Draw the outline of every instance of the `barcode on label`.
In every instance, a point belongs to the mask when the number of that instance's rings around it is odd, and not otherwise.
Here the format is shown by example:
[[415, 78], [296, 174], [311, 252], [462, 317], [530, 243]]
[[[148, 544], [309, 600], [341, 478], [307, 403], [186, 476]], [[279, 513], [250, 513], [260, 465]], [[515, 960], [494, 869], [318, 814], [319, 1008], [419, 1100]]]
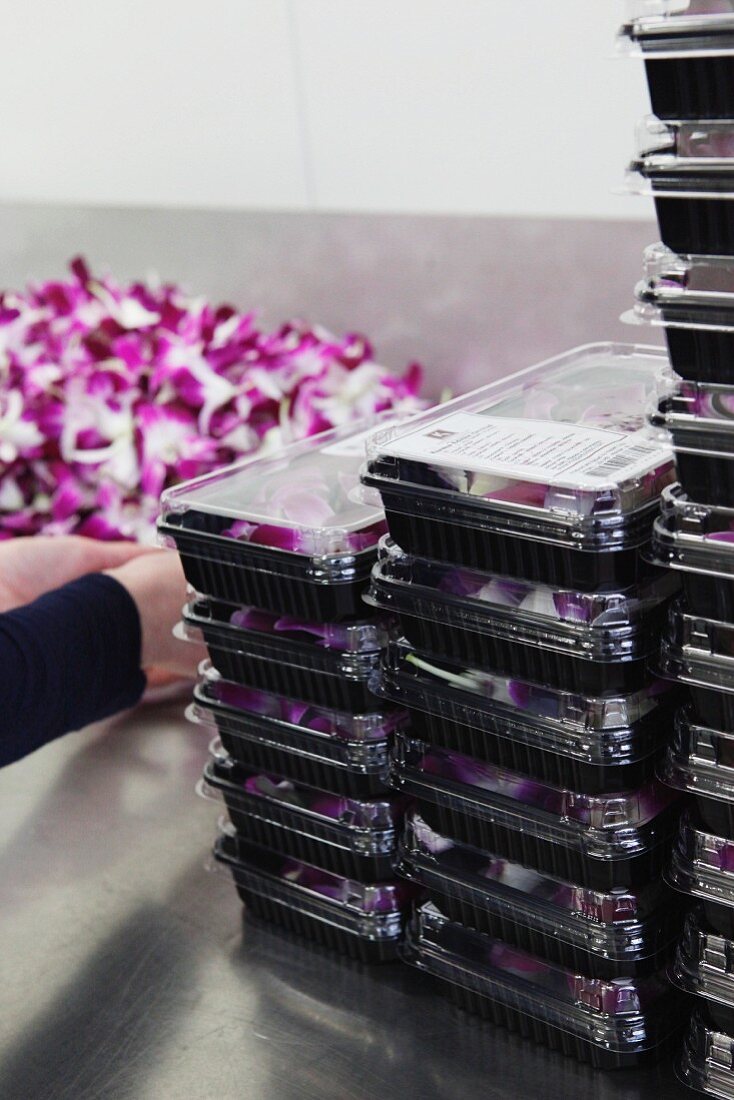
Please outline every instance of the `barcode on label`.
[[644, 444], [630, 445], [623, 447], [617, 454], [609, 456], [596, 466], [585, 471], [588, 476], [597, 477], [604, 477], [612, 475], [628, 467], [659, 453], [659, 447], [650, 443]]

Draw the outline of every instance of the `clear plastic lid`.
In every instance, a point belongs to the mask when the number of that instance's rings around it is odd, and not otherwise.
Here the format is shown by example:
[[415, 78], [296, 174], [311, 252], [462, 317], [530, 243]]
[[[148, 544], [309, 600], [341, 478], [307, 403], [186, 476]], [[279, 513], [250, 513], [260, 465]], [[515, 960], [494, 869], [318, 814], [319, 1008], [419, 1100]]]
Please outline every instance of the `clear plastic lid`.
[[651, 423], [671, 432], [676, 453], [686, 453], [704, 456], [731, 458], [734, 453], [734, 386], [699, 382], [683, 381], [678, 384], [675, 392], [661, 399], [656, 411], [651, 413]]
[[734, 693], [734, 624], [719, 622], [686, 613], [678, 605], [670, 609], [670, 636], [663, 637], [660, 658], [660, 670], [663, 675], [693, 686]]
[[424, 512], [433, 506], [455, 522], [501, 532], [554, 540], [583, 549], [612, 538], [611, 531], [654, 502], [663, 486], [672, 480], [672, 458], [667, 443], [650, 436], [643, 413], [652, 398], [667, 389], [667, 357], [659, 350], [628, 345], [596, 344], [576, 349], [415, 417], [410, 422], [378, 431], [368, 440], [364, 484], [390, 494], [390, 508], [400, 510], [399, 492], [420, 500]]
[[388, 648], [383, 664], [380, 693], [403, 706], [415, 708], [480, 729], [496, 729], [521, 740], [537, 740], [538, 746], [553, 751], [563, 751], [584, 758], [589, 754], [600, 762], [614, 762], [630, 742], [630, 729], [654, 713], [662, 702], [667, 703], [672, 697], [671, 684], [655, 680], [642, 691], [626, 696], [596, 698], [565, 692], [435, 659], [428, 660], [417, 654], [408, 643], [402, 641]]
[[661, 781], [682, 790], [734, 804], [734, 734], [709, 729], [694, 722], [686, 709], [681, 709], [676, 716], [675, 734], [660, 768]]
[[511, 992], [513, 1007], [534, 1016], [536, 1009], [555, 1007], [559, 1018], [550, 1021], [614, 1049], [616, 1037], [621, 1042], [625, 1036], [616, 1030], [622, 1020], [629, 1021], [653, 1007], [672, 992], [665, 976], [660, 974], [638, 980], [623, 978], [608, 980], [588, 977], [544, 960], [448, 920], [430, 903], [426, 903], [417, 910], [409, 929], [408, 946], [413, 962], [437, 976], [467, 987], [503, 1004]]
[[177, 627], [176, 634], [185, 640], [209, 645], [230, 652], [269, 659], [297, 667], [336, 672], [350, 679], [365, 679], [374, 667], [377, 656], [395, 634], [394, 625], [383, 618], [360, 622], [330, 624], [311, 623], [253, 608], [240, 608], [199, 597], [184, 608], [182, 623]]
[[[216, 683], [205, 679], [195, 687], [194, 701], [186, 710], [186, 717], [215, 737], [222, 735], [251, 747], [257, 755], [264, 750], [283, 752], [293, 758], [336, 767], [355, 774], [376, 776], [382, 781], [387, 774], [389, 759], [390, 732], [406, 719], [404, 715], [342, 715], [304, 704], [294, 704], [302, 709], [292, 714], [295, 721], [245, 710], [222, 703], [216, 698], [214, 688]], [[217, 744], [214, 750], [218, 756], [223, 752]], [[292, 701], [283, 701], [287, 708]]]
[[310, 735], [314, 734], [334, 740], [358, 743], [387, 740], [397, 728], [407, 723], [406, 713], [399, 711], [379, 711], [362, 714], [346, 713], [236, 684], [223, 679], [206, 660], [200, 667], [200, 680], [195, 690], [195, 699], [204, 705], [226, 708], [232, 712], [232, 718], [247, 727], [271, 728], [290, 728]]
[[443, 837], [428, 826], [414, 810], [407, 818], [401, 845], [400, 873], [444, 893], [471, 899], [484, 908], [506, 913], [513, 919], [575, 944], [608, 955], [640, 948], [639, 934], [641, 925], [669, 896], [659, 879], [636, 891], [619, 889], [603, 892], [561, 880], [488, 852]]
[[378, 563], [374, 566], [367, 602], [389, 613], [406, 614], [478, 633], [566, 653], [578, 658], [598, 662], [621, 661], [642, 656], [650, 646], [650, 616], [676, 590], [676, 581], [667, 575], [616, 593], [582, 593], [451, 566], [406, 554], [387, 537], [380, 542]]
[[722, 1100], [734, 1100], [734, 1038], [712, 1027], [708, 1027], [698, 1013], [694, 1012], [684, 1046], [679, 1069], [679, 1075], [685, 1084], [694, 1089]]
[[239, 839], [230, 827], [224, 827], [214, 848], [214, 859], [229, 868], [238, 885], [243, 889], [305, 915], [327, 920], [335, 926], [371, 938], [393, 938], [400, 934], [403, 915], [409, 905], [412, 894], [409, 884], [397, 882], [368, 885], [339, 876], [299, 861], [283, 858]]
[[734, 942], [716, 933], [707, 931], [701, 924], [698, 914], [694, 911], [687, 915], [683, 934], [671, 972], [671, 979], [684, 991], [734, 1008]]
[[626, 186], [631, 193], [703, 198], [728, 199], [734, 198], [734, 121], [662, 121], [653, 116], [647, 116], [637, 127], [636, 154], [627, 171]]
[[316, 558], [354, 554], [374, 548], [385, 529], [384, 514], [378, 506], [367, 505], [358, 499], [359, 471], [364, 458], [365, 438], [376, 425], [395, 419], [392, 413], [367, 422], [352, 424], [296, 443], [273, 454], [249, 459], [165, 491], [161, 504], [161, 521], [163, 532], [170, 523], [212, 537], [222, 537], [256, 547], [263, 547]]
[[662, 244], [648, 246], [645, 252], [644, 277], [635, 287], [636, 305], [621, 317], [627, 323], [661, 325], [670, 328], [702, 329], [722, 331], [734, 331], [734, 257], [689, 256], [676, 254]]
[[597, 837], [602, 844], [611, 843], [614, 833], [636, 829], [652, 821], [679, 797], [676, 792], [654, 781], [634, 791], [596, 795], [563, 789], [455, 752], [433, 747], [399, 732], [396, 739], [394, 758], [394, 780], [408, 793], [434, 801], [436, 793], [449, 796], [454, 807], [481, 816], [492, 815], [495, 808], [503, 805], [525, 819], [523, 826], [529, 828], [533, 820], [546, 825], [549, 839], [553, 828], [563, 831], [567, 844], [569, 837]]
[[259, 773], [239, 766], [227, 755], [216, 751], [206, 765], [199, 791], [203, 796], [220, 801], [226, 798], [228, 804], [239, 805], [244, 809], [254, 808], [261, 812], [274, 807], [283, 807], [297, 812], [299, 818], [332, 824], [353, 833], [365, 832], [386, 834], [394, 840], [396, 834], [395, 825], [405, 810], [406, 800], [398, 796], [361, 800], [296, 784], [287, 778]]
[[704, 900], [734, 907], [734, 841], [714, 835], [694, 826], [685, 814], [681, 822], [681, 826], [666, 877], [675, 888]]
[[652, 54], [662, 57], [725, 55], [734, 52], [734, 3], [730, 0], [627, 0], [625, 21], [618, 34], [618, 46], [623, 53]]
[[653, 526], [652, 554], [659, 564], [676, 570], [699, 573], [734, 580], [734, 509], [695, 503], [688, 499], [677, 484], [664, 492], [662, 500], [661, 512]]

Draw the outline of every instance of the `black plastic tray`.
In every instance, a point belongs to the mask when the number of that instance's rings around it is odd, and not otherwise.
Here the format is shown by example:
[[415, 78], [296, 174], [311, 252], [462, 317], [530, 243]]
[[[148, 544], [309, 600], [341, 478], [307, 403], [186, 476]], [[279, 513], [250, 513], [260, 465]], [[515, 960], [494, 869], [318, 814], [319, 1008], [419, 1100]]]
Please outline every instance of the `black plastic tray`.
[[477, 992], [448, 981], [441, 983], [448, 998], [460, 1008], [487, 1021], [519, 1034], [522, 1038], [536, 1043], [600, 1070], [630, 1070], [659, 1062], [676, 1048], [679, 1042], [679, 1033], [675, 1033], [668, 1039], [654, 1047], [627, 1053], [621, 1053], [605, 1050], [599, 1046], [552, 1025], [528, 1015], [520, 1009], [498, 1003]]
[[[387, 760], [378, 773], [364, 773], [352, 770], [336, 761], [304, 755], [295, 750], [266, 741], [245, 740], [234, 731], [223, 715], [217, 715], [215, 719], [223, 748], [237, 762], [247, 768], [285, 776], [298, 783], [357, 798], [383, 795], [388, 789], [389, 766]], [[385, 744], [385, 756], [387, 759], [387, 744]]]
[[[489, 1021], [517, 1032], [523, 1037], [601, 1069], [631, 1068], [656, 1060], [671, 1048], [671, 1040], [676, 1035], [678, 1019], [683, 1024], [683, 998], [676, 992], [661, 994], [646, 1011], [638, 1010], [620, 1016], [614, 1021], [602, 1012], [572, 1004], [560, 1006], [551, 993], [544, 995], [522, 978], [502, 975], [483, 965], [484, 948], [476, 941], [485, 938], [463, 930], [457, 923], [446, 922], [445, 929], [452, 938], [467, 944], [459, 954], [426, 950], [410, 926], [406, 947], [406, 960], [433, 977], [442, 991], [458, 1006]], [[428, 904], [420, 910], [418, 916], [432, 911]], [[579, 980], [587, 985], [586, 975]]]
[[732, 56], [708, 56], [671, 58], [645, 58], [645, 68], [653, 114], [663, 120], [708, 120], [734, 118], [734, 82], [732, 78]]
[[667, 190], [666, 184], [653, 179], [651, 183], [661, 241], [675, 252], [700, 255], [729, 255], [734, 253], [734, 202], [728, 199], [677, 197], [655, 194], [656, 190]]
[[237, 609], [230, 605], [216, 601], [198, 600], [184, 608], [183, 619], [187, 629], [200, 631], [207, 648], [212, 664], [224, 679], [256, 689], [341, 710], [360, 713], [374, 709], [376, 700], [368, 684], [379, 664], [379, 649], [369, 653], [352, 654], [318, 647], [312, 642], [240, 629], [230, 623], [229, 618]]
[[[201, 513], [197, 517], [169, 515], [166, 522], [160, 521], [158, 527], [159, 535], [176, 546], [187, 581], [197, 593], [243, 606], [254, 606], [277, 612], [287, 609], [288, 613], [300, 618], [327, 622], [357, 617], [365, 612], [361, 598], [376, 556], [376, 548], [346, 556], [340, 562], [340, 572], [344, 578], [338, 582], [329, 579], [325, 570], [323, 577], [309, 567], [310, 561], [300, 554], [242, 543], [218, 534], [230, 521]], [[202, 531], [207, 533], [206, 554], [202, 556]], [[194, 528], [183, 527], [184, 522], [199, 524]]]
[[392, 877], [396, 858], [397, 827], [375, 828], [369, 837], [364, 829], [359, 830], [359, 845], [353, 834], [357, 831], [338, 821], [319, 819], [285, 803], [267, 802], [249, 795], [244, 789], [245, 780], [253, 774], [234, 764], [231, 760], [215, 758], [208, 763], [204, 772], [204, 784], [220, 792], [232, 823], [239, 835], [250, 842], [286, 856], [361, 882], [376, 882]]
[[686, 380], [708, 383], [734, 384], [734, 332], [707, 328], [695, 328], [677, 327], [682, 323], [674, 310], [667, 307], [663, 310], [663, 321], [679, 322], [675, 324], [663, 324], [672, 368], [679, 376]]
[[672, 841], [672, 834], [679, 812], [672, 809], [667, 812], [665, 825], [668, 838], [645, 851], [625, 859], [609, 860], [594, 859], [550, 841], [529, 836], [520, 830], [513, 830], [488, 819], [482, 819], [461, 811], [419, 799], [417, 803], [421, 815], [432, 828], [464, 843], [495, 851], [515, 861], [550, 874], [601, 890], [640, 885], [662, 873]]
[[526, 802], [441, 777], [421, 769], [419, 754], [425, 750], [424, 744], [399, 738], [391, 773], [393, 784], [414, 799], [420, 816], [433, 831], [453, 840], [493, 853], [553, 877], [606, 892], [618, 887], [629, 888], [642, 885], [661, 873], [666, 863], [680, 815], [680, 802], [674, 801], [645, 823], [637, 825], [620, 823], [617, 829], [594, 833], [593, 843], [588, 843], [590, 832], [582, 834], [562, 817]]
[[715, 455], [681, 450], [676, 447], [674, 435], [673, 441], [678, 477], [681, 485], [690, 500], [695, 502], [729, 507], [734, 500], [734, 452], [731, 456]]
[[[509, 864], [493, 855], [468, 847], [450, 846], [448, 854], [429, 855], [413, 842], [412, 824], [408, 822], [397, 865], [398, 873], [424, 888], [426, 895], [447, 918], [560, 965], [599, 979], [643, 976], [661, 971], [671, 959], [682, 925], [687, 903], [661, 883], [647, 883], [636, 899], [637, 911], [629, 920], [605, 924], [595, 918], [615, 903], [611, 895], [601, 895], [549, 878], [542, 880], [544, 890], [551, 886], [574, 896], [586, 892], [587, 912], [579, 912], [528, 893], [525, 884], [532, 875], [526, 868], [511, 865], [510, 885], [482, 876], [482, 864]], [[520, 886], [511, 885], [516, 874]]]
[[719, 864], [720, 854], [713, 859], [707, 858], [701, 859], [700, 852], [706, 854], [712, 846], [715, 852], [726, 851], [727, 839], [721, 837], [722, 845], [718, 844], [718, 836], [700, 828], [695, 816], [685, 815], [681, 823], [679, 842], [673, 847], [669, 866], [666, 870], [665, 878], [673, 887], [689, 897], [697, 899], [702, 909], [705, 922], [710, 930], [729, 939], [734, 939], [734, 881], [730, 881], [731, 872], [727, 870], [721, 871]]
[[495, 734], [489, 729], [479, 730], [449, 719], [415, 710], [410, 711], [412, 718], [411, 725], [417, 735], [431, 744], [523, 773], [554, 785], [567, 787], [591, 794], [633, 789], [642, 785], [654, 775], [656, 763], [662, 750], [666, 725], [672, 716], [667, 706], [658, 718], [660, 733], [659, 745], [650, 755], [627, 762], [605, 764], [588, 762]]
[[247, 712], [218, 702], [211, 694], [211, 687], [206, 682], [195, 689], [194, 703], [187, 713], [192, 720], [216, 731], [227, 754], [237, 763], [249, 770], [287, 778], [295, 783], [359, 799], [384, 795], [388, 789], [389, 767], [389, 738], [351, 742], [334, 737], [322, 736], [317, 732]]
[[[651, 709], [637, 714], [633, 696], [626, 706], [626, 697], [610, 700], [559, 693], [557, 698], [543, 687], [518, 680], [518, 687], [535, 688], [539, 697], [536, 706], [509, 705], [498, 698], [508, 689], [504, 683], [488, 688], [486, 696], [440, 680], [414, 664], [415, 653], [402, 641], [390, 646], [385, 654], [379, 692], [410, 714], [414, 735], [437, 747], [444, 748], [565, 788], [592, 794], [637, 789], [653, 776], [659, 757], [670, 736], [679, 692], [667, 691]], [[462, 671], [462, 666], [443, 662], [432, 667]]]
[[519, 677], [561, 689], [589, 695], [603, 695], [631, 693], [642, 687], [649, 679], [646, 656], [636, 660], [622, 660], [615, 662], [595, 662], [549, 648], [496, 637], [400, 612], [400, 623], [404, 635], [417, 649], [440, 655], [447, 654], [476, 668], [488, 668], [511, 677]]
[[381, 484], [380, 489], [391, 536], [404, 550], [441, 561], [543, 583], [574, 587], [581, 591], [612, 589], [630, 586], [648, 573], [649, 569], [639, 553], [647, 544], [655, 509], [648, 509], [645, 524], [640, 526], [635, 547], [601, 551], [576, 550], [509, 534], [493, 533], [461, 525], [449, 519], [437, 519], [426, 515], [408, 514], [404, 509], [414, 507], [404, 493], [392, 491]]
[[[214, 850], [215, 858], [229, 867], [239, 896], [243, 902], [249, 915], [278, 926], [301, 937], [362, 962], [372, 964], [397, 960], [401, 934], [376, 939], [361, 931], [358, 920], [353, 921], [351, 928], [340, 926], [328, 917], [328, 905], [315, 904], [311, 913], [281, 897], [268, 895], [267, 874], [281, 859], [253, 845], [248, 851], [241, 846], [237, 856], [228, 851], [227, 837], [218, 840]], [[264, 872], [262, 888], [252, 889], [253, 871], [256, 879], [259, 872]]]

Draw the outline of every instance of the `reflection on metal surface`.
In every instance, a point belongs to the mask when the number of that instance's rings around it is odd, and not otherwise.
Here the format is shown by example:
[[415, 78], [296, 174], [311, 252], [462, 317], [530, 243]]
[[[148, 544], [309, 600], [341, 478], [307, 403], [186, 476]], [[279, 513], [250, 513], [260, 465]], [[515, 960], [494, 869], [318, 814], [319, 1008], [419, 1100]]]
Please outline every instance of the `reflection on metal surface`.
[[140, 712], [105, 729], [70, 736], [0, 774], [0, 931], [3, 1011], [0, 1015], [0, 1096], [5, 1100], [244, 1100], [448, 1100], [480, 1096], [485, 1100], [543, 1097], [547, 1100], [641, 1100], [663, 1095], [669, 1100], [690, 1095], [673, 1082], [669, 1066], [640, 1075], [600, 1075], [467, 1016], [436, 994], [424, 977], [398, 965], [367, 969], [242, 919], [235, 892], [225, 877], [207, 875], [203, 869], [218, 809], [196, 798], [192, 790], [207, 753], [206, 739], [180, 719], [180, 705]]

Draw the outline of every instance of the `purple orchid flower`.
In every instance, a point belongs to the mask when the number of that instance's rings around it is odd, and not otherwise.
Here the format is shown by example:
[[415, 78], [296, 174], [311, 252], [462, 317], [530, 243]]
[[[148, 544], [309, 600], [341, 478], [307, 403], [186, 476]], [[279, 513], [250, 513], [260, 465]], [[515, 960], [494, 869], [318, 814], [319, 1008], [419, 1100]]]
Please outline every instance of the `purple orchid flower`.
[[[259, 327], [254, 315], [192, 297], [170, 284], [121, 283], [107, 275], [96, 275], [83, 260], [76, 259], [66, 279], [32, 283], [23, 290], [0, 292], [0, 353], [4, 366], [0, 383], [0, 539], [22, 534], [78, 532], [94, 538], [154, 540], [159, 494], [168, 487], [229, 464], [240, 458], [393, 408], [408, 412], [419, 409], [420, 369], [414, 364], [399, 378], [375, 362], [369, 342], [351, 333], [341, 339], [302, 324], [288, 324], [271, 333]], [[282, 522], [235, 527], [234, 536], [285, 549], [299, 549], [290, 523], [319, 523], [334, 507], [334, 498], [311, 481], [298, 493], [292, 484], [280, 486]], [[357, 531], [348, 535], [354, 551], [375, 545], [380, 534]]]

